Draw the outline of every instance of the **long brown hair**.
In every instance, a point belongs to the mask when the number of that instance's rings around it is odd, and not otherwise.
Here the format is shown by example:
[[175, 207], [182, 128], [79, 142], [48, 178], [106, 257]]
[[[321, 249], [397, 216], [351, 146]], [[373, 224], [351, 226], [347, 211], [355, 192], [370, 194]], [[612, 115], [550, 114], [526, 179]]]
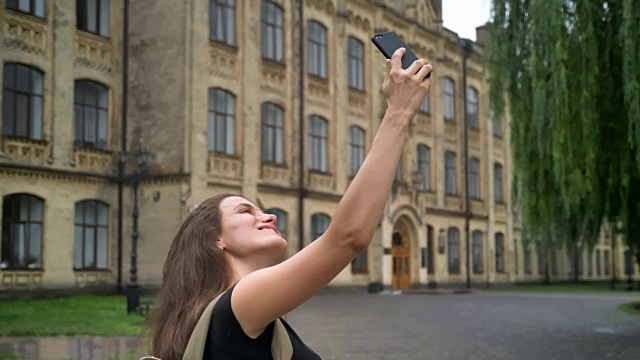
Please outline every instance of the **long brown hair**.
[[221, 194], [208, 199], [201, 204], [186, 218], [172, 242], [163, 269], [162, 283], [149, 322], [151, 333], [151, 348], [153, 355], [164, 360], [180, 360], [186, 348], [190, 336], [199, 318], [208, 304], [229, 286], [230, 269], [222, 250], [215, 244], [221, 232], [220, 202], [232, 194]]

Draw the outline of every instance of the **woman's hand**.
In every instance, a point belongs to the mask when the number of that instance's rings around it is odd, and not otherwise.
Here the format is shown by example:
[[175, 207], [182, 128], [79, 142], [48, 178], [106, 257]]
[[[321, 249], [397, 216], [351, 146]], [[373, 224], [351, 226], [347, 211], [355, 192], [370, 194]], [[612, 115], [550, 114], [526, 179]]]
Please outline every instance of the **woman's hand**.
[[404, 48], [397, 49], [391, 58], [387, 60], [387, 73], [383, 85], [383, 93], [386, 100], [388, 113], [405, 115], [407, 119], [411, 119], [415, 115], [428, 91], [430, 84], [430, 79], [426, 77], [432, 70], [432, 66], [424, 59], [417, 60], [406, 70], [402, 69], [402, 57], [406, 51]]

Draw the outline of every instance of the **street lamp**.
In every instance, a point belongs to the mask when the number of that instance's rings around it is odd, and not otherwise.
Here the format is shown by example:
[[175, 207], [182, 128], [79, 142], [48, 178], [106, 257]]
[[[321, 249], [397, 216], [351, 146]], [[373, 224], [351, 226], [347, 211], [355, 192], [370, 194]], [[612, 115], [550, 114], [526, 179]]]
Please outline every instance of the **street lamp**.
[[[139, 206], [138, 190], [141, 180], [145, 173], [146, 167], [150, 154], [146, 149], [142, 148], [136, 154], [137, 165], [133, 174], [123, 180], [130, 181], [132, 185], [133, 195], [134, 199], [132, 215], [131, 251], [130, 280], [126, 288], [127, 308], [127, 313], [136, 312], [140, 306], [140, 291], [137, 279], [137, 249], [139, 233], [138, 232]], [[128, 154], [122, 151], [119, 158], [122, 172], [128, 159]]]

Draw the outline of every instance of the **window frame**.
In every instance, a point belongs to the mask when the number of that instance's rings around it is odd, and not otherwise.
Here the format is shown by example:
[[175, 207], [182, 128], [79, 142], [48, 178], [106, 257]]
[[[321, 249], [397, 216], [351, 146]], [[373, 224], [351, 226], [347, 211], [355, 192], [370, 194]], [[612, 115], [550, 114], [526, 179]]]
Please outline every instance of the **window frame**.
[[469, 194], [471, 198], [477, 200], [481, 200], [482, 196], [481, 195], [481, 172], [480, 159], [476, 157], [471, 157], [469, 167], [469, 186], [470, 184]]
[[497, 232], [495, 235], [495, 262], [496, 272], [501, 274], [505, 273], [505, 250], [504, 245], [505, 247], [504, 234], [501, 232]]
[[[42, 141], [44, 136], [44, 100], [44, 87], [45, 77], [44, 72], [37, 68], [29, 65], [17, 62], [8, 62], [4, 64], [2, 86], [3, 91], [2, 104], [2, 134], [6, 136], [31, 140]], [[23, 86], [27, 86], [28, 90], [20, 89], [19, 74], [25, 71], [28, 73], [28, 78]], [[19, 101], [26, 107], [23, 110], [25, 114], [20, 114]], [[24, 124], [25, 129], [18, 129], [21, 123]], [[26, 119], [20, 119], [18, 118], [26, 115]], [[6, 79], [13, 74], [12, 80]], [[36, 111], [39, 106], [41, 111]], [[9, 71], [14, 72], [9, 75]]]
[[422, 175], [423, 181], [422, 183], [423, 191], [431, 191], [431, 160], [430, 162], [431, 154], [431, 150], [429, 146], [423, 143], [417, 144], [418, 162], [418, 169]]
[[[99, 36], [107, 38], [111, 36], [111, 0], [76, 0], [76, 29]], [[89, 14], [90, 10], [88, 4], [89, 1], [95, 1], [95, 14]], [[94, 30], [89, 29], [90, 25], [90, 15], [95, 16], [95, 23], [96, 29]], [[106, 9], [107, 11], [106, 16], [102, 11]], [[81, 3], [85, 5], [81, 7]], [[106, 33], [102, 31], [106, 29]], [[106, 1], [106, 5], [102, 5], [105, 3]], [[82, 13], [83, 9], [85, 13]]]
[[469, 85], [466, 90], [467, 92], [467, 102], [466, 106], [467, 124], [471, 129], [478, 130], [480, 129], [479, 116], [479, 94], [477, 89]]
[[328, 79], [328, 31], [325, 25], [318, 21], [312, 19], [308, 20], [307, 33], [307, 74], [323, 79]]
[[[209, 40], [221, 43], [229, 46], [236, 47], [236, 42], [237, 25], [236, 18], [237, 14], [235, 0], [209, 0]], [[221, 13], [220, 17], [223, 24], [220, 30], [215, 21], [220, 13]], [[222, 34], [218, 34], [218, 30], [222, 31]], [[233, 16], [229, 16], [230, 13]]]
[[474, 274], [484, 274], [483, 253], [483, 232], [479, 230], [474, 230], [472, 233], [472, 258], [473, 262], [472, 267]]
[[261, 106], [261, 160], [263, 163], [277, 165], [281, 166], [285, 164], [285, 139], [284, 128], [285, 124], [284, 117], [284, 109], [280, 106], [272, 102], [264, 102]]
[[[109, 254], [110, 206], [106, 203], [99, 200], [90, 199], [76, 202], [74, 208], [74, 250], [73, 267], [74, 271], [99, 270], [109, 270]], [[104, 230], [105, 249], [103, 262], [105, 266], [100, 266], [99, 242], [100, 230]], [[87, 242], [93, 242], [93, 252], [94, 266], [87, 265], [86, 258], [87, 252], [86, 250]], [[88, 206], [95, 206], [93, 214], [95, 215], [93, 223], [87, 222], [87, 215], [91, 213], [85, 208]], [[81, 258], [81, 266], [77, 266], [76, 259], [78, 242], [81, 242], [82, 247]], [[78, 215], [79, 207], [82, 207], [82, 222], [78, 222]], [[78, 228], [82, 229], [82, 238], [76, 237]], [[88, 234], [88, 230], [93, 230], [93, 239], [87, 238]], [[101, 211], [104, 211], [105, 219], [103, 224], [101, 220]]]
[[[21, 2], [18, 0], [6, 0], [6, 8], [13, 11], [32, 16], [42, 19], [46, 18], [47, 11], [46, 10], [46, 4], [45, 0], [29, 0], [29, 9], [27, 10], [20, 8]], [[42, 12], [41, 14], [38, 14], [36, 9], [40, 8]]]
[[[331, 221], [331, 217], [325, 213], [318, 212], [311, 214], [310, 225], [310, 243], [316, 240], [326, 232]], [[320, 229], [324, 226], [324, 230]]]
[[366, 134], [364, 129], [359, 126], [355, 125], [350, 125], [348, 131], [348, 143], [349, 177], [353, 178], [357, 173], [362, 165], [365, 157], [366, 151]]
[[504, 204], [504, 190], [503, 171], [503, 167], [501, 163], [495, 162], [494, 165], [494, 199], [496, 203], [500, 204]]
[[[45, 200], [37, 196], [27, 193], [17, 193], [6, 195], [2, 199], [3, 203], [2, 228], [2, 237], [1, 241], [2, 255], [0, 259], [0, 269], [4, 270], [39, 271], [43, 270], [44, 246], [45, 207], [46, 205]], [[32, 250], [32, 232], [39, 227], [39, 242], [37, 245], [38, 249], [35, 255]], [[23, 241], [18, 240], [20, 228], [23, 230]], [[16, 248], [22, 248], [22, 256], [16, 254]], [[39, 204], [40, 210], [36, 215], [37, 208]], [[35, 261], [30, 261], [31, 258], [35, 258]], [[23, 210], [23, 206], [26, 206], [26, 210]], [[26, 214], [26, 219], [22, 218]], [[22, 261], [24, 265], [20, 264]]]
[[[329, 169], [328, 162], [328, 151], [329, 125], [328, 120], [321, 116], [316, 114], [309, 115], [309, 129], [307, 133], [308, 139], [308, 152], [309, 170], [324, 173], [328, 173]], [[316, 133], [315, 130], [319, 130]]]
[[444, 77], [442, 81], [443, 105], [443, 109], [444, 121], [455, 122], [455, 81], [450, 77]]
[[[447, 231], [447, 253], [448, 274], [460, 274], [460, 234], [459, 230], [455, 227], [450, 227]], [[451, 250], [454, 248], [455, 252]]]
[[458, 194], [457, 189], [457, 156], [455, 152], [447, 150], [445, 153], [445, 196], [455, 196]]
[[[280, 5], [270, 0], [261, 0], [261, 58], [280, 63], [284, 63], [285, 34], [284, 33], [284, 10]], [[275, 19], [270, 19], [268, 15], [271, 10], [275, 15]], [[281, 47], [278, 47], [278, 42], [280, 42]]]
[[[207, 120], [208, 128], [208, 152], [228, 156], [237, 156], [236, 131], [237, 127], [236, 120], [236, 106], [237, 108], [236, 96], [231, 92], [223, 88], [215, 87], [209, 87]], [[223, 129], [224, 137], [219, 139], [225, 142], [219, 146], [218, 141], [218, 135], [216, 131], [219, 127]], [[218, 94], [224, 99], [223, 104], [219, 104], [225, 108], [217, 107]]]
[[[109, 88], [105, 85], [95, 81], [87, 79], [80, 79], [75, 81], [74, 86], [74, 145], [85, 148], [90, 148], [102, 150], [107, 150], [109, 146], [110, 112], [109, 113], [110, 95]], [[93, 144], [89, 141], [85, 140], [87, 127], [91, 127], [87, 118], [87, 111], [94, 109], [96, 114], [95, 123], [92, 129], [96, 140]], [[92, 86], [96, 91], [95, 96], [96, 104], [89, 104], [86, 100], [88, 91], [92, 91]], [[82, 121], [82, 136], [78, 139], [78, 133], [79, 127], [78, 121]], [[101, 125], [104, 129], [104, 139], [99, 139]], [[78, 95], [80, 92], [83, 97], [83, 101], [78, 103]], [[105, 105], [101, 106], [100, 101], [103, 95], [105, 100]], [[82, 108], [82, 119], [79, 118], [78, 108]], [[100, 114], [104, 113], [104, 124], [101, 123]]]
[[364, 59], [365, 49], [364, 43], [355, 37], [349, 35], [347, 42], [347, 62], [348, 84], [349, 88], [360, 91], [364, 91], [365, 87], [364, 67], [365, 67]]

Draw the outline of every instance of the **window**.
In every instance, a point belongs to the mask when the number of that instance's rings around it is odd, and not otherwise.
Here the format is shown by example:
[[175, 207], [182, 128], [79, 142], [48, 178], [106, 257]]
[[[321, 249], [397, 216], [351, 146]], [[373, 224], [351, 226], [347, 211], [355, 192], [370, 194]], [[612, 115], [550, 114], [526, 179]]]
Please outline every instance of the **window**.
[[472, 236], [473, 272], [475, 274], [479, 274], [483, 273], [483, 243], [482, 245], [483, 236], [482, 232], [478, 230], [474, 230]]
[[43, 218], [44, 206], [44, 201], [37, 197], [26, 194], [7, 195], [3, 199], [2, 230], [2, 261], [0, 264], [0, 269], [42, 269], [42, 264]]
[[604, 250], [603, 255], [604, 253], [604, 274], [605, 276], [610, 275], [610, 260], [609, 250]]
[[354, 125], [349, 127], [349, 142], [348, 146], [349, 150], [349, 176], [355, 176], [362, 164], [364, 160], [365, 154], [365, 133], [364, 129]]
[[364, 46], [362, 42], [353, 37], [348, 37], [348, 83], [349, 87], [359, 90], [364, 90]]
[[456, 195], [457, 191], [456, 180], [456, 154], [448, 150], [445, 154], [445, 191], [446, 195]]
[[471, 198], [476, 199], [480, 199], [480, 159], [473, 157], [470, 159], [469, 172], [470, 172], [469, 177], [469, 193]]
[[445, 77], [442, 84], [443, 88], [443, 99], [444, 119], [448, 121], [455, 121], [455, 96], [454, 83], [452, 79], [448, 77]]
[[208, 137], [209, 151], [212, 152], [230, 155], [235, 155], [235, 96], [228, 91], [218, 88], [209, 88], [208, 113]]
[[110, 0], [77, 0], [76, 4], [77, 18], [77, 29], [107, 37], [110, 35]]
[[92, 81], [81, 80], [75, 82], [74, 101], [75, 135], [74, 134], [76, 146], [101, 149], [107, 149], [107, 136], [109, 124], [108, 115], [108, 89], [102, 85]]
[[263, 162], [276, 164], [280, 165], [284, 164], [284, 134], [283, 129], [284, 117], [282, 108], [275, 104], [267, 102], [262, 104], [262, 149], [261, 154]]
[[450, 274], [460, 274], [460, 265], [459, 242], [459, 230], [456, 228], [448, 228], [448, 270]]
[[265, 210], [265, 213], [272, 214], [276, 216], [276, 224], [275, 224], [283, 239], [287, 239], [287, 214], [284, 210], [276, 208], [273, 208]]
[[74, 269], [107, 269], [108, 247], [109, 211], [109, 206], [99, 201], [91, 200], [76, 203], [75, 207], [74, 260]]
[[431, 190], [430, 183], [430, 149], [427, 145], [423, 144], [419, 144], [417, 147], [418, 155], [418, 169], [422, 176], [422, 180], [423, 190], [427, 191]]
[[328, 164], [327, 160], [328, 156], [327, 139], [328, 139], [327, 130], [327, 120], [317, 115], [311, 115], [309, 121], [309, 169], [322, 172], [328, 172]]
[[43, 124], [43, 73], [36, 69], [26, 65], [14, 63], [8, 63], [4, 65], [3, 76], [3, 134], [5, 135], [32, 139], [35, 140], [42, 140]]
[[502, 203], [504, 202], [503, 193], [503, 176], [502, 165], [498, 163], [494, 163], [494, 182], [495, 202], [498, 203]]
[[7, 0], [6, 7], [12, 10], [17, 11], [39, 17], [45, 17], [45, 0]]
[[236, 44], [235, 23], [235, 0], [210, 0], [209, 17], [209, 34], [211, 40], [218, 41], [232, 46]]
[[327, 78], [327, 31], [325, 27], [318, 22], [311, 20], [308, 26], [308, 71], [310, 75], [314, 75], [323, 78]]
[[352, 262], [352, 273], [360, 273], [360, 274], [364, 273], [368, 273], [368, 253], [367, 249], [364, 249], [364, 250], [358, 253]]
[[492, 113], [493, 133], [494, 137], [501, 137], [502, 135], [502, 122], [501, 118]]
[[419, 110], [424, 113], [429, 113], [430, 111], [430, 97], [428, 93], [425, 97], [424, 97]]
[[283, 12], [282, 8], [271, 0], [262, 0], [261, 11], [261, 40], [262, 56], [263, 58], [279, 62], [284, 62], [284, 51]]
[[538, 250], [537, 253], [538, 269], [538, 273], [539, 275], [543, 275], [545, 273], [546, 263], [545, 254], [540, 250]]
[[524, 268], [525, 274], [532, 274], [531, 250], [531, 248], [528, 244], [525, 248], [524, 255]]
[[496, 272], [501, 273], [505, 273], [504, 247], [504, 235], [501, 233], [495, 233], [495, 252]]
[[601, 258], [601, 252], [598, 248], [598, 250], [596, 250], [596, 274], [598, 277], [602, 275]]
[[331, 220], [329, 216], [325, 214], [319, 213], [314, 213], [311, 218], [311, 241], [313, 241], [320, 237], [327, 229], [329, 225]]
[[472, 87], [467, 87], [467, 103], [466, 107], [468, 126], [473, 129], [479, 129], [478, 108], [478, 93], [476, 89]]

